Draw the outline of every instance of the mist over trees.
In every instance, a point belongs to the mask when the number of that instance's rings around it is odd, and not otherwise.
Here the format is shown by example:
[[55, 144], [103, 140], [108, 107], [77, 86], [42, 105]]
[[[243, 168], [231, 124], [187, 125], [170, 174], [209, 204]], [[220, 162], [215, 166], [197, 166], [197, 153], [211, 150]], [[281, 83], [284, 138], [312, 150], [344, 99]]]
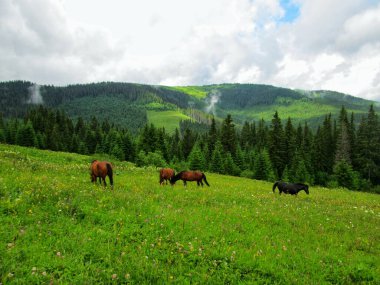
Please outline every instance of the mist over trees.
[[314, 132], [306, 124], [295, 127], [290, 117], [283, 123], [277, 111], [268, 125], [262, 120], [256, 124], [245, 122], [241, 128], [236, 128], [231, 115], [227, 115], [221, 124], [217, 124], [213, 118], [205, 132], [205, 125], [198, 131], [188, 123], [181, 124], [182, 128], [170, 134], [163, 128], [158, 128], [151, 124], [147, 124], [136, 134], [114, 125], [107, 120], [99, 121], [96, 117], [86, 120], [80, 117], [75, 120], [69, 118], [63, 111], [50, 109], [40, 106], [26, 112], [24, 119], [4, 119], [0, 116], [0, 142], [38, 148], [87, 154], [103, 153], [108, 154], [122, 161], [131, 161], [140, 166], [152, 165], [157, 167], [170, 166], [177, 170], [192, 169], [270, 181], [282, 179], [287, 181], [302, 182], [330, 187], [342, 186], [354, 190], [368, 190], [380, 184], [380, 124], [378, 116], [371, 105], [367, 115], [362, 118], [359, 126], [355, 128], [353, 114], [349, 115], [343, 106], [338, 120], [332, 120], [331, 115], [327, 115], [322, 125]]

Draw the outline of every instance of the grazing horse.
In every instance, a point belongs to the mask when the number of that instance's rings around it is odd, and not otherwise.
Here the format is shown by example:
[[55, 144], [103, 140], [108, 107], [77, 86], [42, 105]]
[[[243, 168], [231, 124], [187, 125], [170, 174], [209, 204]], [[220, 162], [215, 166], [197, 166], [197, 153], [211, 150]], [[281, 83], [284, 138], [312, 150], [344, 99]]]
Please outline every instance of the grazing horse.
[[272, 189], [274, 193], [277, 186], [279, 190], [279, 194], [281, 194], [283, 192], [286, 194], [297, 195], [298, 193], [299, 192], [303, 190], [308, 194], [309, 194], [309, 189], [308, 185], [300, 183], [287, 183], [280, 181], [278, 181], [274, 183], [274, 184]]
[[202, 180], [207, 184], [205, 185], [210, 186], [207, 181], [206, 178], [205, 174], [199, 171], [182, 171], [176, 175], [172, 177], [170, 181], [171, 185], [173, 185], [179, 180], [183, 180], [185, 186], [187, 185], [187, 181], [197, 181], [197, 185], [199, 186], [200, 184], [203, 188], [203, 184]]
[[93, 160], [90, 167], [91, 173], [91, 180], [92, 182], [96, 182], [98, 176], [100, 184], [102, 179], [103, 181], [104, 186], [106, 186], [106, 181], [105, 179], [107, 175], [108, 175], [110, 182], [111, 188], [113, 185], [113, 170], [112, 166], [110, 162], [104, 161], [101, 162], [97, 160]]
[[165, 181], [167, 185], [169, 179], [170, 182], [170, 180], [174, 175], [175, 173], [173, 169], [169, 168], [161, 168], [159, 174], [159, 179], [160, 185], [163, 185], [164, 181]]

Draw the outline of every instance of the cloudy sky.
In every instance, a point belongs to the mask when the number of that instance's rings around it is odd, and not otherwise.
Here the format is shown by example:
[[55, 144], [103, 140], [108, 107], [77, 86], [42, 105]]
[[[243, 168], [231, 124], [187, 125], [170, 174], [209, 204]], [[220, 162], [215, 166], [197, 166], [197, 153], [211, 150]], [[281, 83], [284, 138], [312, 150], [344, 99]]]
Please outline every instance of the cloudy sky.
[[380, 0], [170, 0], [19, 0], [0, 0], [0, 81], [22, 79], [41, 84], [53, 84], [60, 85], [104, 81], [117, 81], [172, 85], [200, 85], [218, 83], [260, 83], [307, 90], [325, 89], [338, 91], [361, 97], [380, 101]]

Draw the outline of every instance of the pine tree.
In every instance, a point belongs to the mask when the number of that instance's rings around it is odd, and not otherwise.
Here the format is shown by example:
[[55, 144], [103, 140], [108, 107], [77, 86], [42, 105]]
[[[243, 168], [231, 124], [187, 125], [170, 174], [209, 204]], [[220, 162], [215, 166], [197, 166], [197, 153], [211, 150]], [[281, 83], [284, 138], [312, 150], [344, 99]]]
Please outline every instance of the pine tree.
[[205, 159], [200, 147], [199, 143], [196, 143], [193, 148], [188, 158], [189, 164], [191, 170], [202, 170], [202, 172], [205, 168], [205, 163], [206, 165]]
[[241, 133], [240, 140], [240, 145], [244, 148], [253, 148], [255, 144], [256, 139], [255, 136], [255, 126], [254, 122], [253, 125], [250, 124], [246, 121], [243, 126]]
[[[296, 146], [296, 132], [292, 124], [291, 119], [289, 116], [285, 129], [285, 136], [286, 156], [286, 165], [290, 167], [292, 160], [293, 157], [297, 147]], [[283, 176], [282, 178], [284, 180], [285, 180]]]
[[261, 119], [258, 126], [257, 135], [257, 142], [256, 146], [258, 150], [261, 150], [267, 147], [268, 143], [268, 129], [263, 119]]
[[236, 149], [236, 154], [234, 160], [235, 163], [237, 167], [240, 171], [240, 172], [247, 169], [247, 165], [245, 163], [244, 158], [244, 154], [239, 144]]
[[334, 163], [335, 153], [335, 143], [332, 125], [331, 120], [331, 114], [327, 115], [329, 116], [326, 116], [321, 129], [321, 145], [322, 143], [320, 157], [322, 165], [323, 171], [329, 174], [331, 174]]
[[128, 131], [124, 134], [122, 141], [122, 150], [125, 156], [124, 155], [124, 160], [133, 162], [134, 160], [135, 162], [136, 154], [136, 150], [134, 142], [132, 137]]
[[269, 156], [268, 151], [266, 149], [260, 150], [257, 155], [255, 160], [253, 172], [254, 172], [254, 178], [258, 180], [273, 180], [275, 179], [273, 170]]
[[351, 165], [345, 160], [339, 160], [334, 167], [334, 175], [338, 183], [338, 185], [349, 189], [355, 189], [356, 187], [355, 178], [355, 174], [353, 170]]
[[184, 133], [183, 139], [182, 142], [182, 157], [185, 159], [187, 159], [195, 143], [196, 139], [191, 130], [187, 128]]
[[227, 175], [235, 175], [235, 176], [239, 174], [240, 172], [239, 168], [235, 164], [233, 159], [231, 153], [228, 152], [225, 157], [223, 161], [223, 173]]
[[236, 152], [236, 147], [237, 141], [235, 129], [234, 124], [232, 118], [230, 114], [228, 114], [226, 118], [223, 122], [221, 130], [221, 142], [223, 146], [225, 152], [229, 152], [233, 156], [235, 156]]
[[167, 144], [167, 140], [165, 130], [164, 128], [157, 130], [157, 150], [160, 151], [165, 161], [169, 161], [169, 156]]
[[357, 134], [357, 139], [355, 155], [355, 164], [362, 177], [367, 179], [375, 184], [379, 184], [380, 182], [380, 125], [378, 117], [374, 110], [373, 105], [371, 105], [368, 113], [367, 117], [363, 118], [359, 127]]
[[223, 148], [219, 140], [215, 143], [215, 147], [212, 154], [211, 161], [209, 167], [210, 171], [216, 173], [222, 173], [223, 171], [223, 163], [222, 154]]
[[18, 145], [31, 147], [36, 146], [37, 142], [36, 141], [36, 137], [35, 132], [33, 128], [32, 124], [29, 120], [26, 124], [20, 126], [20, 127], [17, 132], [16, 138], [16, 142]]
[[337, 142], [335, 158], [335, 163], [337, 163], [341, 161], [346, 161], [346, 163], [351, 164], [351, 142], [349, 124], [347, 116], [347, 113], [343, 105], [342, 107], [339, 118], [339, 125], [337, 133]]
[[170, 139], [170, 149], [169, 156], [171, 161], [175, 160], [179, 161], [182, 160], [181, 142], [179, 132], [177, 128], [176, 128], [174, 133]]
[[281, 120], [278, 115], [277, 111], [276, 111], [272, 120], [271, 128], [269, 136], [269, 153], [270, 157], [276, 176], [280, 178], [284, 169], [286, 165], [286, 151], [285, 138], [281, 122]]
[[215, 147], [215, 145], [218, 139], [218, 132], [216, 126], [215, 118], [213, 116], [212, 118], [210, 128], [208, 134], [208, 148], [209, 156], [211, 156], [213, 151]]

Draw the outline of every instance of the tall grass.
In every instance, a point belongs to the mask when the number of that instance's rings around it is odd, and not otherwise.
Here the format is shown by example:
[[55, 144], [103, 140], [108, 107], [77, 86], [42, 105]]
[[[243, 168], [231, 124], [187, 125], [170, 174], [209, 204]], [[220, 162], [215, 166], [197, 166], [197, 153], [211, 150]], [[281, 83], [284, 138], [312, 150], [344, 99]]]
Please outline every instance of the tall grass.
[[280, 195], [271, 191], [272, 183], [205, 173], [211, 187], [198, 187], [190, 182], [186, 188], [179, 182], [174, 186], [159, 186], [157, 169], [150, 168], [137, 168], [128, 163], [115, 162], [115, 190], [90, 183], [88, 168], [92, 157], [38, 150], [13, 146], [0, 145], [0, 243], [0, 281], [5, 284], [38, 284], [42, 283], [91, 284], [129, 283], [133, 284], [172, 283], [222, 284], [226, 283], [291, 284], [336, 284], [359, 283], [378, 284], [380, 280], [380, 196], [366, 193], [352, 192], [342, 189], [330, 190], [311, 186], [309, 196], [302, 192], [297, 196]]

